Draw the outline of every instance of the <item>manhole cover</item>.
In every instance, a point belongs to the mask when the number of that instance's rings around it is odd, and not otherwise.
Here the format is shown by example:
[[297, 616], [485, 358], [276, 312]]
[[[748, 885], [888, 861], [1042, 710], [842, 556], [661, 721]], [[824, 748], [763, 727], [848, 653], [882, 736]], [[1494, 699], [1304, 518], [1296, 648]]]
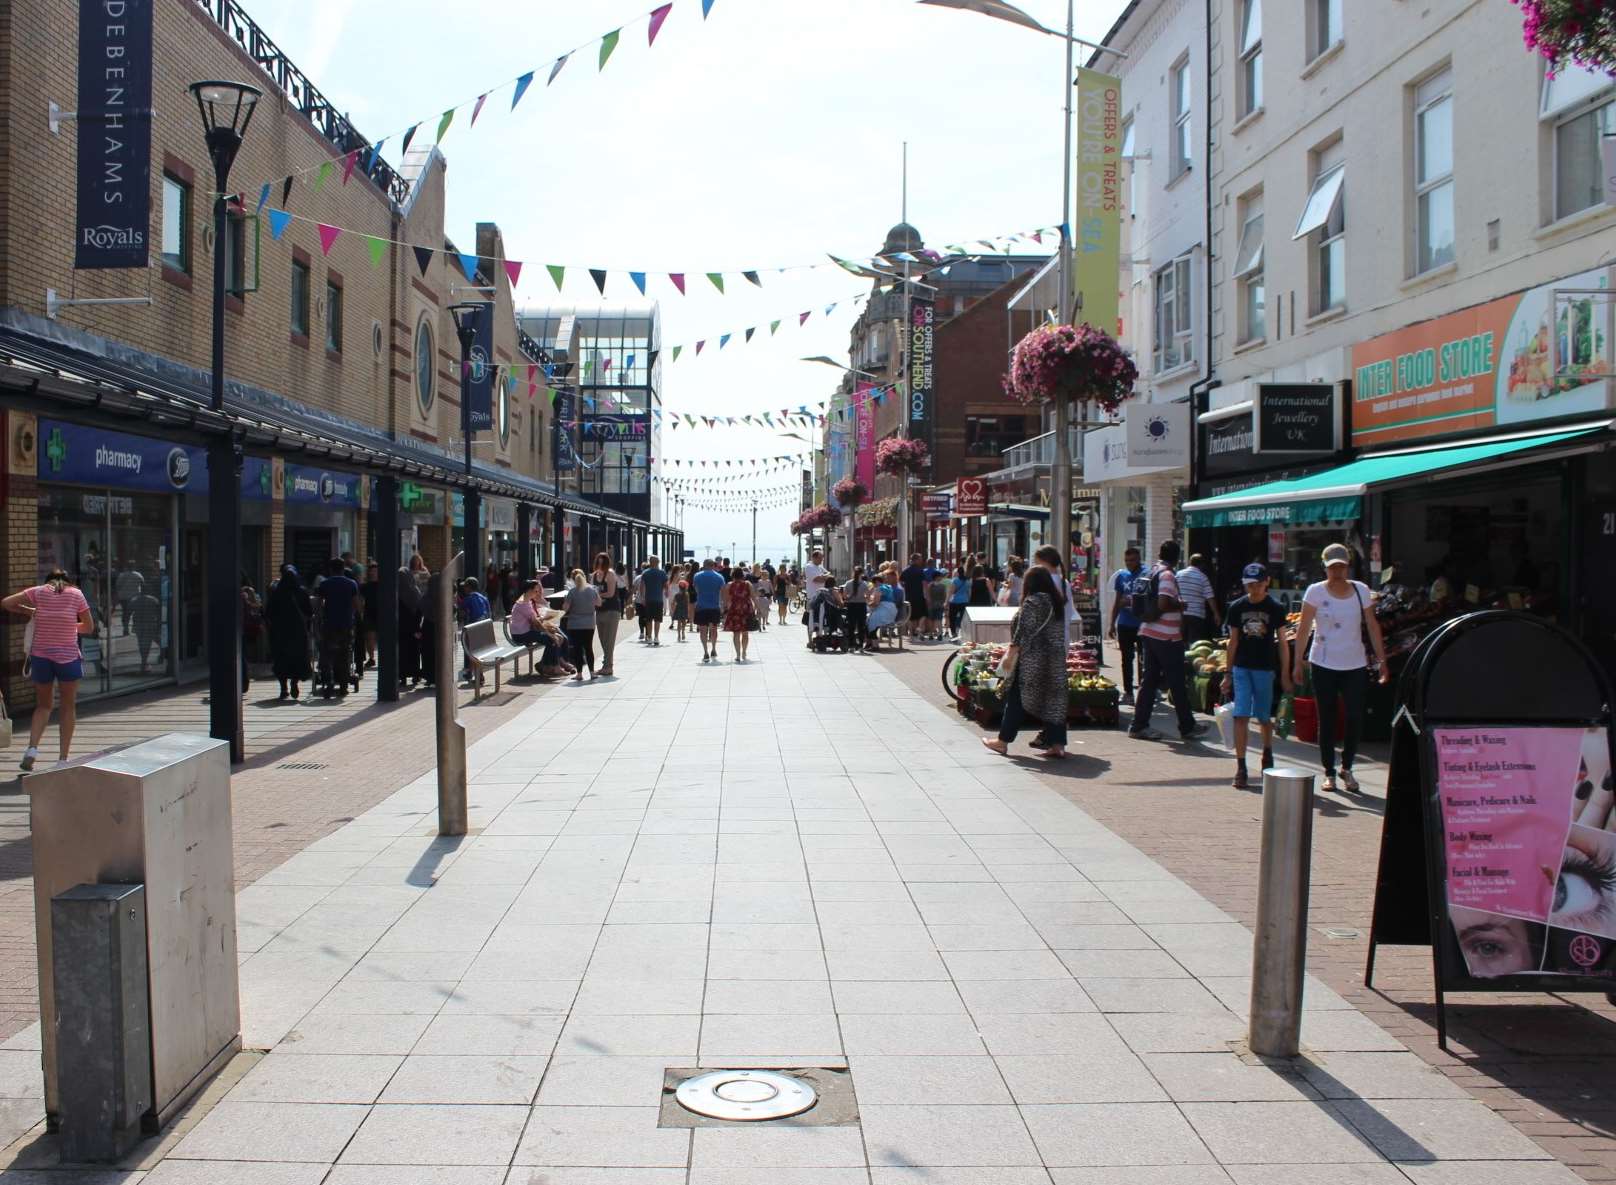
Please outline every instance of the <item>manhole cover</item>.
[[728, 1120], [755, 1121], [782, 1118], [799, 1114], [813, 1107], [818, 1099], [813, 1085], [802, 1079], [778, 1072], [759, 1070], [735, 1070], [709, 1073], [684, 1081], [676, 1090], [676, 1100], [686, 1109], [699, 1115]]

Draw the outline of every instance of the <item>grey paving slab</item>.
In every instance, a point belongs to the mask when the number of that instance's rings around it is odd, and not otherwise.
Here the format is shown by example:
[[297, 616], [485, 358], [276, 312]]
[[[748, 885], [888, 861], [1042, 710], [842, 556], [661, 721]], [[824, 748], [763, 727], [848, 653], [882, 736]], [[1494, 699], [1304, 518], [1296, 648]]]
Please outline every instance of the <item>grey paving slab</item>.
[[[217, 1185], [221, 1182], [229, 1182], [233, 1185], [320, 1185], [326, 1178], [327, 1165], [318, 1163], [284, 1164], [230, 1160], [191, 1161], [168, 1159], [144, 1174], [131, 1174], [128, 1179], [144, 1185]], [[7, 1185], [71, 1185], [71, 1175], [64, 1181], [60, 1172], [29, 1174], [0, 1173], [0, 1181]], [[77, 1185], [103, 1185], [92, 1178]], [[114, 1185], [115, 1178], [107, 1176], [107, 1185]]]
[[549, 1060], [543, 1056], [459, 1054], [451, 1056], [415, 1055], [405, 1058], [387, 1083], [379, 1101], [388, 1104], [527, 1104], [533, 1101]]
[[844, 1049], [850, 1055], [869, 1054], [918, 1055], [967, 1055], [985, 1052], [976, 1024], [966, 1015], [935, 1014], [931, 1015], [854, 1014], [844, 1011], [838, 1015]]
[[1002, 1104], [1014, 1101], [995, 1060], [988, 1056], [899, 1056], [850, 1054], [848, 1060], [860, 1106], [883, 1104]]
[[1267, 1102], [1312, 1101], [1321, 1095], [1290, 1065], [1243, 1059], [1232, 1053], [1161, 1053], [1144, 1055], [1143, 1062], [1172, 1099], [1181, 1102]]
[[556, 1046], [556, 1052], [565, 1055], [693, 1057], [696, 1053], [703, 1018], [698, 1014], [626, 1014], [618, 1015], [589, 1013], [574, 1016], [566, 1022]]
[[[1489, 1161], [1451, 1160], [1442, 1162], [1404, 1164], [1399, 1166], [1406, 1179], [1416, 1185], [1577, 1185], [1582, 1179], [1568, 1168], [1556, 1162], [1544, 1161]], [[1267, 1182], [1254, 1181], [1250, 1185], [1271, 1185]]]
[[341, 1164], [334, 1166], [321, 1185], [503, 1185], [507, 1171], [500, 1166], [390, 1165], [362, 1165]]
[[924, 1105], [861, 1105], [861, 1120], [871, 1165], [908, 1167], [923, 1166], [984, 1167], [1005, 1166], [1040, 1166], [1039, 1155], [1015, 1106], [953, 1105], [930, 1104]]
[[1298, 1062], [1300, 1073], [1313, 1089], [1327, 1099], [1463, 1099], [1469, 1097], [1460, 1085], [1435, 1068], [1409, 1052], [1316, 1052]]
[[230, 1093], [233, 1101], [367, 1104], [375, 1101], [404, 1059], [397, 1055], [313, 1055], [272, 1052], [251, 1069]]
[[509, 1165], [530, 1110], [524, 1106], [449, 1105], [379, 1105], [373, 1108], [340, 1157], [344, 1163], [383, 1165]]
[[870, 1170], [870, 1182], [874, 1185], [1051, 1185], [1047, 1171], [1041, 1168], [1019, 1167], [978, 1167], [967, 1168], [907, 1167], [877, 1167]]
[[1203, 1164], [1214, 1164], [1214, 1157], [1176, 1107], [1165, 1103], [1024, 1105], [1022, 1111], [1047, 1168]]
[[856, 1127], [772, 1127], [765, 1128], [698, 1128], [693, 1130], [691, 1166], [692, 1172], [748, 1166], [768, 1179], [767, 1172], [777, 1168], [863, 1168], [866, 1164], [862, 1132]]
[[583, 1167], [685, 1168], [689, 1164], [691, 1131], [684, 1129], [662, 1129], [657, 1126], [658, 1107], [594, 1107], [541, 1105], [534, 1108], [514, 1158], [514, 1164]]
[[505, 1179], [505, 1185], [685, 1185], [686, 1174], [684, 1169], [652, 1168], [575, 1168], [551, 1166], [514, 1166]]
[[167, 1154], [176, 1159], [235, 1160], [333, 1163], [369, 1113], [367, 1107], [347, 1105], [236, 1101], [227, 1098], [219, 1103]]
[[1073, 1053], [996, 1055], [995, 1060], [1017, 1104], [1132, 1103], [1166, 1101], [1169, 1096], [1140, 1059], [1127, 1050], [1102, 1046]]
[[[1232, 1185], [1232, 1179], [1223, 1167], [1209, 1165], [1185, 1165], [1181, 1166], [1115, 1166], [1099, 1168], [1057, 1168], [1050, 1170], [1052, 1185]], [[1345, 1180], [1338, 1185], [1349, 1185]]]
[[1384, 1159], [1372, 1143], [1334, 1103], [1300, 1102], [1181, 1103], [1183, 1113], [1222, 1163], [1325, 1164], [1375, 1163]]
[[1301, 1165], [1229, 1165], [1226, 1170], [1236, 1185], [1408, 1185], [1409, 1179], [1395, 1166], [1383, 1162], [1378, 1163], [1319, 1166]]
[[1389, 1159], [1395, 1161], [1466, 1160], [1503, 1160], [1526, 1161], [1549, 1158], [1546, 1152], [1476, 1099], [1421, 1099], [1341, 1100], [1337, 1106], [1346, 1119]]
[[665, 1057], [613, 1057], [559, 1055], [551, 1059], [540, 1089], [537, 1102], [548, 1105], [607, 1106], [645, 1106], [660, 1102], [665, 1070], [670, 1063]]
[[1017, 1013], [1047, 1014], [1084, 1013], [1097, 1011], [1093, 1003], [1078, 983], [1070, 979], [1009, 980], [963, 980], [954, 985], [968, 1010], [979, 1020], [987, 1016]]

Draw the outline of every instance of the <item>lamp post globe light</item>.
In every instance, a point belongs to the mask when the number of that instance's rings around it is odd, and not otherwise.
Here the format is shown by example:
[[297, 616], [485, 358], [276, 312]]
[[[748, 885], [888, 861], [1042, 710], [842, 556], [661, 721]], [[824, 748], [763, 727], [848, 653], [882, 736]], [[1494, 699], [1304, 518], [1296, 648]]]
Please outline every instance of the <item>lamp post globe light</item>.
[[461, 351], [461, 424], [464, 441], [464, 466], [467, 482], [463, 497], [463, 552], [466, 560], [463, 575], [483, 579], [480, 543], [481, 517], [480, 496], [471, 483], [473, 460], [473, 433], [471, 427], [471, 352], [475, 334], [475, 319], [483, 310], [480, 302], [460, 302], [450, 306], [448, 310], [454, 320]]
[[[244, 761], [242, 706], [244, 663], [239, 584], [241, 519], [239, 489], [242, 458], [240, 445], [233, 433], [211, 437], [207, 446], [209, 526], [206, 625], [209, 666], [210, 737], [228, 742], [232, 763]], [[227, 265], [230, 243], [227, 188], [230, 171], [262, 92], [249, 84], [217, 80], [195, 82], [188, 88], [197, 103], [208, 153], [214, 169], [212, 333], [210, 407], [217, 414], [225, 410], [225, 300], [229, 278]]]

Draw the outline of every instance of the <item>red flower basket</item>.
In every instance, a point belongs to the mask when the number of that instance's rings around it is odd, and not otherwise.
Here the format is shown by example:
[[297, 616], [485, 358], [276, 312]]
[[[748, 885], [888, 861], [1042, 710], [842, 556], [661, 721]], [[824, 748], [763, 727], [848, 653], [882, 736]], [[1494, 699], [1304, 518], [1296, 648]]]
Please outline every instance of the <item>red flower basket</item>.
[[876, 446], [875, 465], [878, 472], [886, 475], [903, 476], [920, 471], [930, 462], [929, 451], [922, 440], [895, 437], [882, 440]]
[[841, 506], [850, 510], [855, 510], [869, 499], [870, 491], [858, 478], [849, 477], [837, 482], [832, 491], [836, 500]]
[[1138, 377], [1137, 366], [1113, 337], [1090, 325], [1043, 326], [1026, 335], [1015, 347], [1010, 375], [1005, 379], [1004, 388], [1008, 396], [1029, 404], [1047, 400], [1092, 401], [1105, 411], [1115, 411], [1133, 391]]
[[1616, 11], [1607, 0], [1512, 0], [1523, 12], [1523, 38], [1527, 47], [1551, 62], [1551, 69], [1558, 69], [1570, 64], [1616, 75]]

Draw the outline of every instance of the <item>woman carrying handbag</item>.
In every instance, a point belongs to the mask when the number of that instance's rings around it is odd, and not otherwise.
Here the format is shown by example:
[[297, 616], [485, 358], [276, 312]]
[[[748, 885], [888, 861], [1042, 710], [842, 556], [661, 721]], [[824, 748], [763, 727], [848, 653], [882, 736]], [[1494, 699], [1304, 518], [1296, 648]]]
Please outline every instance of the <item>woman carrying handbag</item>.
[[1021, 605], [1012, 623], [1012, 641], [1000, 669], [1005, 681], [1005, 710], [998, 738], [982, 738], [984, 746], [1003, 756], [1030, 716], [1042, 722], [1043, 756], [1055, 760], [1066, 757], [1068, 694], [1066, 667], [1065, 599], [1049, 570], [1040, 565], [1030, 569], [1025, 578]]

